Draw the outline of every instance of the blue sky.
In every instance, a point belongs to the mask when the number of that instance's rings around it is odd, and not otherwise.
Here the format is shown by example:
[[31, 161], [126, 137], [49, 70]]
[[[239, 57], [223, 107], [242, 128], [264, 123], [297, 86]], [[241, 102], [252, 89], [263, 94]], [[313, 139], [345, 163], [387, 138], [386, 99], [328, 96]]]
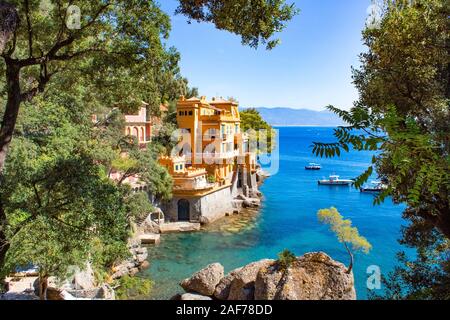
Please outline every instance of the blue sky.
[[332, 104], [338, 107], [348, 109], [357, 98], [357, 92], [352, 84], [351, 73], [351, 66], [358, 66], [358, 54], [365, 50], [361, 40], [361, 32], [364, 27], [370, 0], [308, 0], [294, 1], [302, 11], [279, 36], [282, 42], [278, 47], [271, 51], [267, 51], [262, 47], [257, 50], [241, 45], [240, 37], [217, 29], [211, 24], [187, 23], [185, 16], [173, 16], [178, 0], [161, 0], [160, 3], [163, 10], [172, 15], [172, 29], [169, 45], [175, 46], [181, 54], [181, 70], [183, 75], [187, 77], [192, 85], [198, 87], [202, 95], [210, 96], [236, 97], [242, 107], [285, 107], [323, 110], [325, 106]]

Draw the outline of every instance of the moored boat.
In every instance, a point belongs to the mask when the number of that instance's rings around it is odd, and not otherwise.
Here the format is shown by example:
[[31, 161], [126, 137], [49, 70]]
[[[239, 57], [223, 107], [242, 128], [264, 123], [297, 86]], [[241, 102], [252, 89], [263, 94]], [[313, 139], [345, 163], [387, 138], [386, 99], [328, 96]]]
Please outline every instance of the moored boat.
[[304, 168], [307, 170], [321, 170], [321, 168], [322, 168], [320, 164], [314, 163], [310, 163], [309, 165]]
[[318, 182], [318, 184], [321, 185], [344, 186], [348, 186], [354, 183], [354, 180], [340, 179], [340, 176], [336, 175], [333, 175], [328, 178], [330, 179], [320, 180]]
[[359, 189], [363, 193], [379, 193], [385, 190], [386, 190], [387, 186], [381, 182], [379, 181], [373, 181], [370, 186], [365, 186]]

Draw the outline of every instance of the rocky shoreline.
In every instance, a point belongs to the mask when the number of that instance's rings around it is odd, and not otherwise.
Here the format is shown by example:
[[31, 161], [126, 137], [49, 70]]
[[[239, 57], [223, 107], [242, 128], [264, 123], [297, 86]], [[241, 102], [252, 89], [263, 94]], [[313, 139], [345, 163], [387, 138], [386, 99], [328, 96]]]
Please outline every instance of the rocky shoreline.
[[240, 301], [257, 300], [356, 300], [356, 294], [353, 273], [348, 273], [345, 265], [334, 260], [322, 251], [315, 253], [309, 253], [297, 258], [291, 265], [284, 270], [278, 261], [268, 259], [254, 262], [241, 268], [235, 269], [225, 276], [223, 266], [219, 263], [212, 264], [196, 273], [191, 277], [182, 281], [179, 285], [187, 292], [173, 296], [172, 300], [236, 300]]

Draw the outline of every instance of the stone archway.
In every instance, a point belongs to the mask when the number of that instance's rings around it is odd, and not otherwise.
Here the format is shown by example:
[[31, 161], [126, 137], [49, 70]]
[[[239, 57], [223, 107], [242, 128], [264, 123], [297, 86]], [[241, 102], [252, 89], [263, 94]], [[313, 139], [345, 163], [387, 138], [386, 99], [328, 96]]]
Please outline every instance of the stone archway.
[[178, 202], [178, 221], [190, 221], [190, 205], [189, 201], [184, 199], [180, 199]]

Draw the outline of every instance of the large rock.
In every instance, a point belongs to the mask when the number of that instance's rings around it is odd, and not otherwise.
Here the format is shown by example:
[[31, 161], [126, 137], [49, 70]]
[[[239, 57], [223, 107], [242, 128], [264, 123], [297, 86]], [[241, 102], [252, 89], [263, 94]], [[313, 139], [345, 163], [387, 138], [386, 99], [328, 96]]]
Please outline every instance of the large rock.
[[152, 220], [152, 216], [150, 215], [142, 222], [143, 223], [139, 226], [143, 233], [158, 234], [160, 233], [160, 225], [156, 222]]
[[273, 300], [275, 297], [281, 280], [283, 276], [283, 272], [279, 270], [278, 264], [274, 264], [266, 268], [261, 268], [258, 273], [255, 283], [255, 300]]
[[237, 272], [231, 282], [230, 290], [228, 300], [254, 300], [255, 283], [258, 273], [261, 268], [266, 268], [274, 264], [276, 261], [267, 259], [256, 262], [250, 264], [244, 267]]
[[180, 300], [189, 301], [202, 301], [213, 300], [210, 297], [196, 294], [187, 293], [182, 295], [181, 296]]
[[212, 296], [214, 293], [216, 287], [224, 275], [224, 269], [222, 265], [218, 263], [216, 263], [208, 266], [200, 271], [196, 273], [190, 278], [186, 279], [180, 283], [181, 287], [188, 292], [195, 292], [205, 296]]
[[255, 285], [255, 299], [260, 300], [356, 300], [356, 293], [354, 287], [354, 279], [353, 274], [347, 274], [347, 269], [345, 265], [334, 260], [324, 253], [310, 253], [298, 258], [286, 271], [281, 271], [276, 265], [266, 268], [261, 268], [258, 273]]
[[80, 290], [88, 290], [92, 289], [96, 287], [96, 283], [95, 276], [90, 264], [87, 264], [86, 269], [82, 271], [76, 272], [73, 279], [73, 284], [75, 289]]
[[219, 300], [227, 300], [229, 296], [230, 292], [231, 285], [236, 276], [242, 269], [243, 268], [239, 268], [232, 271], [227, 275], [223, 278], [221, 280], [217, 286], [214, 293], [214, 297]]

